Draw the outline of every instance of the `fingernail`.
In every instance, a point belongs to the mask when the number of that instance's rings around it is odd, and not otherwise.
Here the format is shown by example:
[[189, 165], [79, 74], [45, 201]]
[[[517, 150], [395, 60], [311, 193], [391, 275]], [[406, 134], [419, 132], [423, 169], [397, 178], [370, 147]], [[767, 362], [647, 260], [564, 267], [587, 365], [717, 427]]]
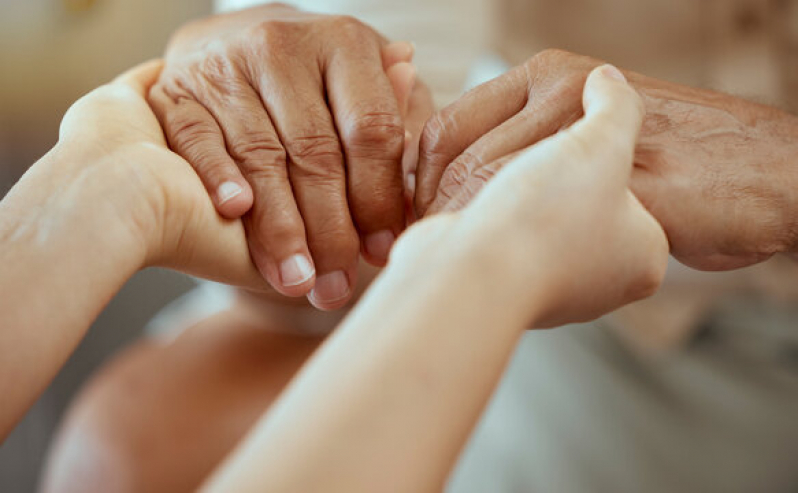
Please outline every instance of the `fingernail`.
[[607, 77], [623, 82], [627, 82], [627, 80], [623, 74], [621, 73], [619, 69], [612, 65], [606, 63], [600, 70], [601, 74]]
[[217, 190], [217, 197], [219, 204], [223, 204], [242, 193], [243, 189], [241, 186], [234, 182], [230, 181], [226, 181], [219, 186]]
[[393, 232], [389, 230], [384, 230], [379, 232], [368, 235], [365, 239], [365, 251], [372, 257], [379, 259], [387, 259], [391, 248], [396, 238]]
[[348, 280], [346, 274], [342, 271], [336, 271], [321, 276], [316, 279], [315, 285], [308, 295], [309, 300], [316, 306], [333, 304], [347, 298], [350, 294], [350, 289]]
[[302, 254], [296, 254], [283, 261], [280, 266], [280, 275], [283, 286], [290, 287], [299, 285], [309, 280], [314, 274], [314, 269], [308, 258]]
[[406, 188], [411, 197], [414, 196], [416, 187], [416, 174], [411, 172], [412, 173], [408, 173], [406, 180]]

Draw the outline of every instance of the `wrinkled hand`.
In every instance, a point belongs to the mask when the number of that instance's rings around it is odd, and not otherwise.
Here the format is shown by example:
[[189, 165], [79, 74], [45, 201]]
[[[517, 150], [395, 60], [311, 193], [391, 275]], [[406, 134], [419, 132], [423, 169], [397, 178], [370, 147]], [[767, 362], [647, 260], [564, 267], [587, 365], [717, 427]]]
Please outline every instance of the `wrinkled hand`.
[[[798, 213], [792, 164], [798, 145], [798, 124], [796, 118], [773, 109], [714, 92], [689, 88], [626, 72], [631, 84], [642, 94], [647, 112], [636, 150], [632, 189], [667, 231], [673, 255], [687, 265], [706, 270], [732, 269], [761, 261], [778, 252], [795, 251]], [[505, 75], [479, 87], [432, 118], [425, 129], [421, 144], [416, 205], [421, 214], [461, 207], [520, 149], [568, 127], [582, 115], [579, 93], [588, 73], [602, 62], [563, 51], [545, 51]]]
[[168, 148], [158, 121], [146, 101], [145, 94], [156, 80], [163, 65], [157, 61], [136, 67], [112, 82], [93, 91], [76, 102], [69, 110], [62, 121], [58, 148], [71, 158], [65, 166], [78, 166], [82, 168], [71, 173], [85, 180], [102, 179], [101, 185], [111, 190], [106, 202], [96, 206], [115, 209], [120, 223], [129, 229], [131, 238], [144, 243], [146, 265], [170, 267], [195, 275], [260, 291], [270, 290], [250, 259], [243, 227], [240, 220], [226, 220], [217, 213], [198, 176], [187, 162]]
[[[379, 33], [351, 17], [311, 14], [281, 4], [272, 4], [196, 21], [178, 30], [166, 53], [166, 67], [149, 99], [163, 125], [170, 146], [193, 165], [222, 215], [232, 218], [244, 216], [251, 255], [262, 274], [277, 291], [288, 296], [306, 296], [319, 308], [340, 308], [352, 295], [359, 253], [376, 266], [384, 263], [394, 239], [405, 227], [404, 179], [401, 166], [406, 135], [403, 115], [412, 101], [411, 112], [427, 116], [433, 111], [422, 84], [413, 85], [412, 47], [405, 43], [389, 44]], [[409, 130], [418, 136], [421, 123]]]
[[640, 98], [614, 67], [606, 66], [592, 72], [584, 87], [584, 117], [570, 127], [522, 151], [515, 158], [503, 160], [503, 168], [462, 211], [435, 215], [422, 220], [401, 238], [392, 254], [391, 263], [413, 262], [433, 265], [452, 264], [457, 268], [477, 270], [488, 297], [505, 305], [508, 311], [518, 310], [534, 317], [536, 328], [593, 319], [620, 306], [652, 294], [661, 282], [667, 261], [668, 245], [662, 228], [633, 195], [629, 187], [636, 139], [644, 113]]

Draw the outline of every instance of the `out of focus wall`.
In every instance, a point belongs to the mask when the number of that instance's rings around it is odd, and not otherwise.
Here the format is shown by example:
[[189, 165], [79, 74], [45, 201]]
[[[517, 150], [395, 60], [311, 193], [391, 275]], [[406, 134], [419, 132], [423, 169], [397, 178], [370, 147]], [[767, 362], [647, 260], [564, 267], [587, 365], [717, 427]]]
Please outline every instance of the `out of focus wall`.
[[[6, 192], [21, 173], [56, 141], [60, 118], [72, 102], [86, 92], [134, 64], [159, 55], [172, 31], [186, 19], [210, 13], [211, 0], [0, 0], [0, 196]], [[81, 345], [54, 382], [0, 449], [0, 493], [24, 493], [34, 491], [41, 464], [53, 430], [67, 404], [88, 376], [111, 354], [135, 338], [149, 319], [164, 304], [189, 288], [192, 282], [182, 276], [165, 271], [151, 270], [139, 275], [128, 284], [98, 319]]]

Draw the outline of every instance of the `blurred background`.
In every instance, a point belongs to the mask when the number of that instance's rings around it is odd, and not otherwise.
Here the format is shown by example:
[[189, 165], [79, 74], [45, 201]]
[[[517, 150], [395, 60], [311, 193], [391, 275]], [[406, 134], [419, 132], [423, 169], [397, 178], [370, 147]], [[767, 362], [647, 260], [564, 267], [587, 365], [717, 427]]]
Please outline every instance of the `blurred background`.
[[[609, 60], [615, 64], [654, 76], [687, 84], [718, 89], [794, 111], [798, 110], [798, 4], [792, 0], [497, 0], [490, 3], [490, 20], [479, 33], [509, 64], [519, 63], [542, 48], [557, 47]], [[209, 14], [213, 9], [212, 0], [0, 0], [0, 191], [3, 195], [28, 167], [55, 143], [61, 115], [76, 98], [136, 63], [160, 55], [171, 32], [188, 19]], [[192, 281], [178, 274], [151, 269], [136, 276], [102, 314], [62, 372], [10, 437], [0, 447], [0, 492], [33, 492], [49, 440], [67, 404], [91, 372], [127, 343], [136, 339], [149, 319], [166, 303], [192, 287]], [[420, 74], [433, 73], [442, 61], [438, 53], [423, 50], [425, 44], [417, 39]], [[356, 2], [355, 15], [380, 17], [378, 3]], [[445, 18], [441, 24], [456, 23], [460, 19]], [[323, 10], [328, 3], [318, 0], [315, 5]], [[464, 40], [452, 39], [453, 46]]]

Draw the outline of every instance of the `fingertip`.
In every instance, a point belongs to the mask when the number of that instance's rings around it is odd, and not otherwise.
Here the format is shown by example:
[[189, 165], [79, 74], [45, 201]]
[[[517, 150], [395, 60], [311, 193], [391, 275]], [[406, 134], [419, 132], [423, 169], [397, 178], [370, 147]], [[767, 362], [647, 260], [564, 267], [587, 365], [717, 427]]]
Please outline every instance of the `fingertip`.
[[393, 231], [387, 230], [377, 232], [367, 235], [363, 240], [362, 253], [364, 260], [370, 264], [377, 267], [382, 267], [387, 263], [391, 249], [396, 240], [397, 236]]
[[353, 295], [354, 275], [351, 271], [349, 273], [339, 270], [320, 275], [316, 279], [314, 286], [307, 295], [308, 301], [316, 308], [323, 311], [331, 311], [339, 309], [346, 305]]
[[416, 75], [416, 70], [414, 66], [407, 62], [401, 62], [392, 66], [386, 70], [386, 74], [394, 91], [398, 104], [402, 118], [406, 117], [408, 111], [410, 99], [415, 83]]
[[156, 82], [164, 66], [164, 61], [161, 59], [153, 59], [142, 63], [130, 69], [116, 77], [111, 84], [123, 84], [132, 88], [144, 96]]
[[396, 42], [393, 42], [383, 47], [382, 52], [383, 65], [385, 69], [390, 67], [399, 62], [408, 62], [412, 61], [415, 51], [415, 46], [413, 43], [404, 41], [400, 41]]
[[224, 217], [231, 219], [237, 219], [250, 210], [253, 204], [253, 194], [251, 188], [246, 184], [242, 184], [232, 180], [228, 180], [219, 185], [216, 189], [215, 194], [215, 200], [217, 211]]

